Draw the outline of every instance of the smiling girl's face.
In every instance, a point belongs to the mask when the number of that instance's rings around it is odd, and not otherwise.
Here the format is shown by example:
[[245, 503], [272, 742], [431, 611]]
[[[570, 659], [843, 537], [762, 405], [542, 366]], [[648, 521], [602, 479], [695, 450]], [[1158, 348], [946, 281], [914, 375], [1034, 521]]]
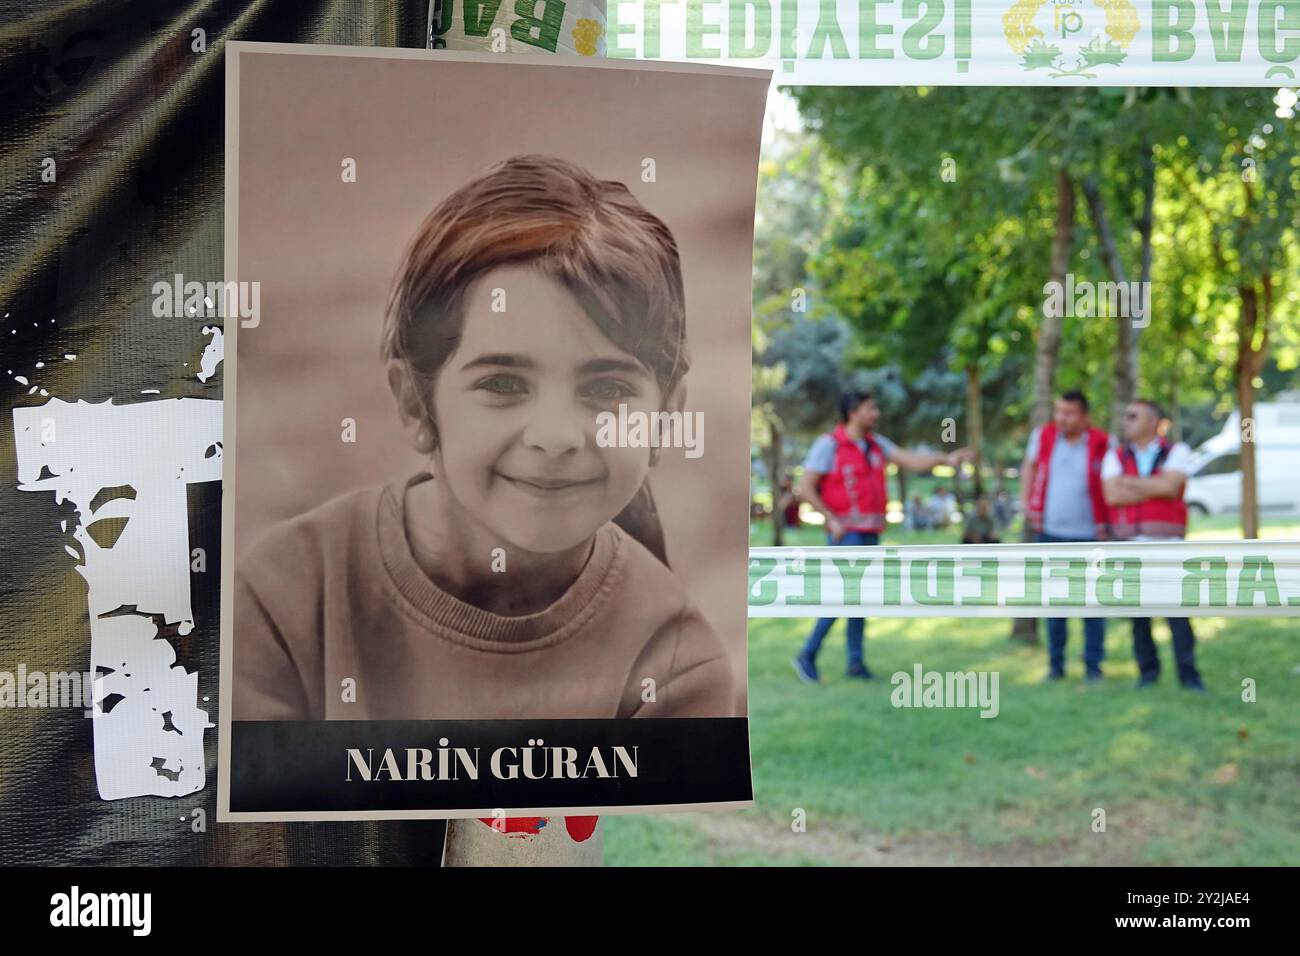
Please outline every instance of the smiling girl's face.
[[580, 545], [627, 506], [643, 483], [650, 465], [649, 448], [603, 448], [596, 445], [597, 414], [627, 405], [629, 411], [652, 413], [663, 407], [663, 396], [655, 376], [642, 362], [609, 340], [562, 284], [536, 269], [511, 265], [488, 272], [467, 289], [458, 346], [439, 371], [432, 393], [438, 432], [438, 473], [456, 503], [495, 535], [521, 549], [544, 554]]

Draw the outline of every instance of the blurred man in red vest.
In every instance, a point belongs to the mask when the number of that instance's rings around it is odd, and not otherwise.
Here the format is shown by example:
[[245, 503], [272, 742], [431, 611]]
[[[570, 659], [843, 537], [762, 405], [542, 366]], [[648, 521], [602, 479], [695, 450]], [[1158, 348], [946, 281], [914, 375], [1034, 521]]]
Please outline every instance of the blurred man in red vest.
[[[1102, 488], [1101, 467], [1110, 443], [1107, 433], [1091, 425], [1087, 398], [1079, 391], [1066, 391], [1055, 402], [1053, 420], [1031, 433], [1021, 473], [1021, 493], [1026, 519], [1040, 543], [1096, 541], [1106, 536], [1108, 510]], [[1100, 617], [1083, 619], [1085, 676], [1090, 682], [1102, 679], [1101, 663], [1104, 656], [1104, 621]], [[1047, 619], [1049, 663], [1048, 680], [1059, 680], [1065, 676], [1065, 652], [1067, 641], [1067, 621], [1063, 618]]]
[[[850, 392], [842, 396], [840, 404], [841, 423], [833, 432], [819, 437], [812, 445], [805, 461], [800, 493], [803, 500], [825, 516], [828, 544], [848, 546], [874, 546], [885, 527], [887, 503], [886, 468], [888, 461], [913, 471], [928, 471], [940, 463], [957, 467], [971, 455], [964, 449], [950, 453], [934, 453], [904, 449], [873, 431], [881, 413], [871, 393]], [[847, 677], [868, 680], [873, 676], [865, 664], [864, 652], [865, 619], [847, 618]], [[793, 661], [797, 675], [806, 682], [817, 682], [816, 655], [835, 618], [819, 619], [799, 655]]]
[[[1124, 444], [1106, 455], [1102, 473], [1105, 497], [1111, 507], [1110, 522], [1112, 537], [1118, 540], [1151, 541], [1180, 541], [1186, 536], [1187, 512], [1183, 496], [1191, 452], [1185, 443], [1171, 443], [1159, 433], [1164, 414], [1157, 404], [1145, 399], [1132, 402], [1126, 410], [1123, 426]], [[1195, 638], [1188, 619], [1169, 619], [1179, 680], [1183, 687], [1200, 693], [1205, 690], [1195, 663]], [[1151, 618], [1133, 618], [1133, 649], [1140, 673], [1138, 688], [1154, 685], [1161, 671], [1153, 638]]]

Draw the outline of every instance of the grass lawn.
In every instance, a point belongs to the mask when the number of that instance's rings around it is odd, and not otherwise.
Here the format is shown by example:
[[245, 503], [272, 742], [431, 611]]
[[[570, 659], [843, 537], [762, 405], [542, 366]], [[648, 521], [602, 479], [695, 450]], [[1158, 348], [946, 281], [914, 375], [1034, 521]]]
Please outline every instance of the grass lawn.
[[[797, 681], [789, 662], [812, 622], [768, 618], [751, 622], [749, 671], [755, 807], [745, 811], [605, 818], [605, 857], [608, 865], [1034, 864], [1295, 865], [1300, 859], [1300, 623], [1295, 619], [1212, 619], [1196, 619], [1199, 663], [1210, 693], [1190, 695], [1175, 684], [1167, 632], [1157, 621], [1157, 637], [1165, 670], [1160, 687], [1137, 693], [1128, 622], [1108, 622], [1105, 683], [1083, 685], [1079, 624], [1071, 622], [1069, 680], [1044, 686], [1045, 649], [1011, 643], [1008, 622], [995, 620], [877, 620], [868, 622], [868, 661], [879, 678], [866, 685], [843, 678], [843, 624], [836, 626], [821, 654], [822, 685], [810, 686]], [[889, 675], [918, 663], [928, 670], [985, 670], [999, 673], [1000, 714], [983, 720], [974, 709], [896, 709], [891, 705]], [[1195, 537], [1233, 537], [1231, 519], [1200, 522]], [[1263, 536], [1300, 538], [1300, 525], [1275, 520], [1267, 523]], [[889, 535], [897, 544], [957, 538], [952, 536]], [[1243, 703], [1241, 685], [1247, 676], [1257, 682], [1257, 702]], [[1092, 831], [1095, 809], [1105, 810], [1105, 833]], [[796, 810], [806, 814], [806, 833], [791, 830]], [[815, 543], [821, 534], [811, 529], [788, 543]], [[771, 530], [760, 527], [754, 543], [768, 543]]]

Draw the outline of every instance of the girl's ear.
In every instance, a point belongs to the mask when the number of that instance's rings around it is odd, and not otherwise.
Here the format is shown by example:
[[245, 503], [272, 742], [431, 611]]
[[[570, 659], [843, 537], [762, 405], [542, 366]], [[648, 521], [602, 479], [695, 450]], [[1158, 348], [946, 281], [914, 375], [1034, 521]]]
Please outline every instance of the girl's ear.
[[684, 411], [684, 407], [686, 395], [686, 388], [684, 380], [679, 380], [673, 389], [665, 399], [663, 407], [665, 411], [674, 412], [680, 412]]
[[407, 429], [415, 428], [412, 443], [417, 451], [423, 454], [427, 454], [433, 451], [437, 443], [432, 423], [427, 420], [425, 410], [407, 364], [403, 361], [396, 359], [388, 361], [387, 376], [390, 389], [395, 397], [399, 413]]
[[387, 370], [388, 384], [397, 402], [398, 410], [405, 426], [421, 424], [423, 416], [407, 364], [398, 358], [388, 361]]
[[[672, 390], [665, 398], [662, 405], [662, 410], [670, 413], [675, 412], [684, 413], [686, 390], [684, 381], [679, 380]], [[653, 467], [657, 464], [659, 453], [659, 448], [652, 447], [650, 451], [649, 466]]]

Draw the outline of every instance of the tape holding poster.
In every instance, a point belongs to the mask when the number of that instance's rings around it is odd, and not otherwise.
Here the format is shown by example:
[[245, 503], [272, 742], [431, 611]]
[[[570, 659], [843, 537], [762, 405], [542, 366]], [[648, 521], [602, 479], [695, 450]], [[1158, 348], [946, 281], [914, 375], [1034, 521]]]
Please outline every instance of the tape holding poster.
[[[737, 599], [747, 553], [750, 265], [754, 193], [767, 72], [529, 57], [236, 44], [230, 50], [226, 284], [258, 284], [263, 313], [227, 327], [223, 540], [223, 690], [233, 709], [224, 713], [218, 818], [228, 821], [560, 816], [750, 802], [744, 608]], [[479, 121], [442, 140], [416, 122], [432, 87]], [[500, 97], [506, 88], [529, 89], [527, 101]]]

